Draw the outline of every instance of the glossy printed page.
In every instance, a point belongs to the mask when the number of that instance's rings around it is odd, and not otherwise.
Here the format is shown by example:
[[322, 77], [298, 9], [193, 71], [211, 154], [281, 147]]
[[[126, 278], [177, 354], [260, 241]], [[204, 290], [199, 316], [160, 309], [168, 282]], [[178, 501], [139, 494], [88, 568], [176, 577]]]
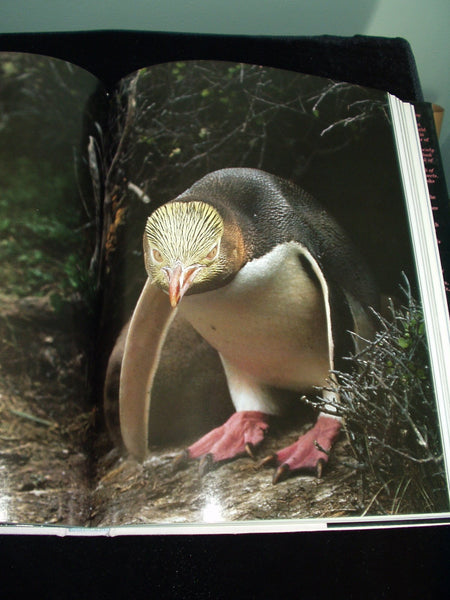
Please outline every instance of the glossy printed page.
[[[179, 62], [143, 69], [124, 80], [116, 95], [116, 149], [106, 186], [106, 338], [114, 337], [133, 315], [128, 333], [124, 329], [113, 352], [106, 389], [106, 420], [117, 449], [99, 459], [98, 482], [93, 494], [93, 526], [230, 523], [248, 523], [293, 528], [336, 519], [444, 513], [448, 510], [447, 484], [437, 404], [444, 400], [435, 396], [401, 173], [392, 128], [392, 116], [385, 93], [352, 85], [254, 65], [207, 62]], [[123, 355], [122, 382], [119, 394], [119, 371]]]
[[87, 442], [93, 407], [88, 382], [92, 369], [97, 285], [97, 257], [100, 199], [93, 184], [98, 154], [93, 147], [89, 162], [89, 148], [101, 119], [101, 105], [105, 101], [99, 83], [92, 75], [66, 62], [32, 54], [0, 53], [0, 405], [0, 521], [5, 523], [85, 525], [89, 517], [89, 446]]
[[[437, 336], [435, 316], [439, 298], [428, 293], [440, 276], [439, 257], [416, 239], [435, 239], [424, 178], [406, 173], [421, 158], [414, 136], [393, 136], [408, 110], [401, 105], [397, 113], [385, 93], [345, 83], [254, 65], [206, 61], [169, 63], [141, 70], [122, 80], [109, 100], [93, 76], [65, 62], [38, 56], [1, 54], [1, 243], [0, 486], [1, 521], [7, 525], [51, 525], [47, 533], [67, 531], [133, 533], [294, 530], [357, 522], [386, 524], [448, 516], [447, 444], [440, 444], [448, 429], [448, 377], [439, 357], [448, 345], [444, 326]], [[410, 114], [406, 129], [416, 131]]]

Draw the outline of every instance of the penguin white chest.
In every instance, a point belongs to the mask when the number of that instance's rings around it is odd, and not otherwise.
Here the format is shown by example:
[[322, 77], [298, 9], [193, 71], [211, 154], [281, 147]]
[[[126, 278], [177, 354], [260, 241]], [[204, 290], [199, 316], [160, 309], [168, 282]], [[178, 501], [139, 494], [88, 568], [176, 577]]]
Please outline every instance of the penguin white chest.
[[213, 291], [185, 296], [180, 304], [179, 311], [193, 326], [221, 355], [225, 361], [240, 371], [246, 373], [261, 383], [287, 389], [304, 390], [312, 386], [324, 384], [330, 370], [330, 339], [324, 285], [320, 277], [314, 270], [318, 266], [309, 262], [313, 258], [298, 244], [291, 242], [276, 247], [269, 253], [246, 264], [229, 284]]

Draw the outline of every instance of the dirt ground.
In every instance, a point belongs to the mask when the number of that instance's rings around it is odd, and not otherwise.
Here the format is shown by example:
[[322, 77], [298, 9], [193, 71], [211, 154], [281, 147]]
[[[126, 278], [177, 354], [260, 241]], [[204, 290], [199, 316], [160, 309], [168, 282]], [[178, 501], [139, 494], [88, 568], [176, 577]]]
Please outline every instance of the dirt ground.
[[28, 298], [24, 299], [2, 296], [0, 302], [0, 521], [12, 523], [60, 524], [75, 525], [84, 524], [89, 520], [90, 500], [89, 458], [87, 439], [92, 415], [81, 400], [85, 389], [85, 358], [70, 327], [66, 327], [66, 320], [74, 315], [55, 315], [48, 298]]
[[[77, 340], [77, 319], [73, 312], [63, 315], [54, 313], [48, 298], [31, 298], [20, 301], [10, 297], [0, 297], [0, 332], [2, 341], [0, 363], [0, 521], [4, 523], [25, 523], [96, 527], [105, 527], [132, 524], [210, 522], [341, 517], [379, 511], [377, 490], [363, 488], [360, 472], [348, 466], [354, 463], [350, 446], [343, 434], [339, 440], [321, 480], [310, 474], [298, 475], [272, 485], [272, 468], [258, 466], [258, 462], [246, 457], [221, 465], [200, 476], [197, 462], [192, 461], [175, 470], [172, 461], [185, 449], [183, 445], [150, 448], [148, 459], [142, 465], [113, 448], [99, 418], [100, 407], [91, 406], [85, 402], [87, 358], [81, 348], [81, 338]], [[291, 418], [274, 426], [260, 451], [259, 459], [291, 443], [313, 422], [314, 416], [310, 409], [299, 409]], [[75, 326], [67, 327], [71, 318]]]
[[[337, 446], [335, 455], [322, 479], [318, 479], [312, 475], [298, 475], [272, 485], [272, 468], [258, 466], [258, 461], [245, 457], [223, 464], [204, 474], [200, 474], [197, 461], [191, 461], [178, 470], [173, 468], [174, 461], [182, 448], [152, 449], [148, 458], [142, 465], [131, 459], [118, 456], [115, 450], [99, 463], [99, 480], [93, 492], [92, 525], [97, 526], [114, 526], [128, 524], [209, 522], [320, 518], [361, 515], [358, 489], [359, 483], [355, 471], [337, 463], [336, 459], [346, 454], [346, 443], [340, 442]], [[299, 436], [296, 430], [278, 432], [264, 442], [264, 451], [269, 453], [294, 441]]]

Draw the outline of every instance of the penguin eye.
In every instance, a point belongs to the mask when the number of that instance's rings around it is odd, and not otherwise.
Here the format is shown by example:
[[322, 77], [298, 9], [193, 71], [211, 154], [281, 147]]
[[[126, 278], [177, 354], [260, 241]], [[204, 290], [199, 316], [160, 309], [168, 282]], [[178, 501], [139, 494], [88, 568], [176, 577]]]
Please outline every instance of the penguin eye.
[[208, 253], [205, 257], [206, 260], [213, 260], [217, 257], [219, 250], [219, 244], [216, 244]]
[[163, 261], [163, 257], [161, 253], [158, 249], [154, 248], [152, 248], [151, 252], [153, 260], [158, 263], [164, 262]]

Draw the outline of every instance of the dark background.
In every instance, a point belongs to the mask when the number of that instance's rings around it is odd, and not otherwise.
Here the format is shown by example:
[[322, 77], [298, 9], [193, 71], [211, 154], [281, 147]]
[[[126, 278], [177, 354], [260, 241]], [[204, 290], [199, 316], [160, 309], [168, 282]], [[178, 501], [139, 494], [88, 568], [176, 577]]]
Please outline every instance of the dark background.
[[[223, 598], [320, 597], [371, 598], [443, 598], [450, 585], [448, 564], [450, 538], [448, 525], [434, 525], [421, 528], [280, 534], [98, 538], [27, 536], [1, 536], [0, 541], [1, 588], [6, 597], [67, 598], [110, 598], [112, 591], [117, 598]], [[286, 68], [385, 89], [408, 101], [422, 100], [414, 61], [407, 43], [401, 40], [356, 37], [345, 39], [329, 37], [287, 39], [163, 34], [118, 32], [0, 35], [0, 50], [27, 51], [59, 57], [87, 68], [110, 86], [123, 75], [141, 66], [164, 61], [209, 58], [257, 63]]]

